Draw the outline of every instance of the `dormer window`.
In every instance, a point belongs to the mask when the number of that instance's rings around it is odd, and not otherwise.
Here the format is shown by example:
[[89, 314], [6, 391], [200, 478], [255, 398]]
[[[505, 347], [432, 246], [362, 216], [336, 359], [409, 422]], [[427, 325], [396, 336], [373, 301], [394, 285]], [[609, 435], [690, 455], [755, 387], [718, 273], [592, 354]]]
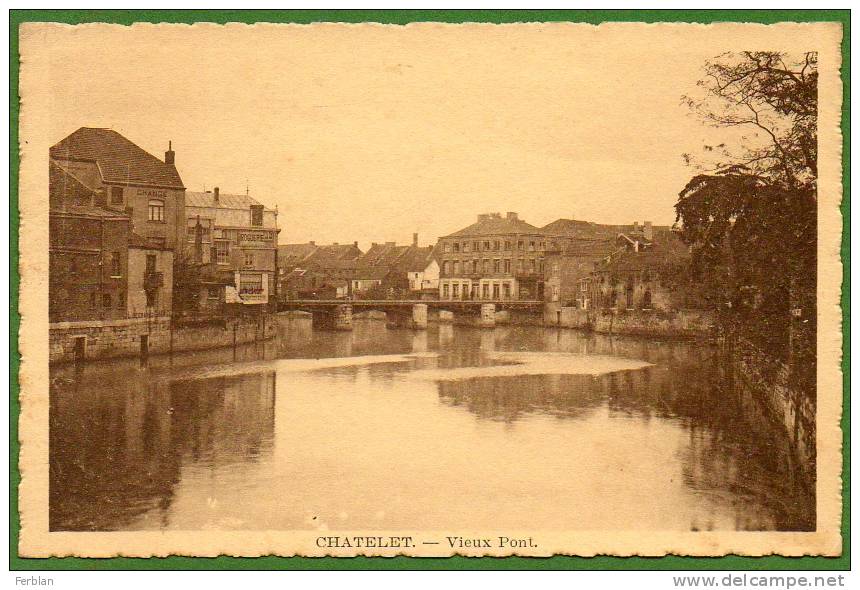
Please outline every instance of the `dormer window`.
[[251, 211], [251, 226], [263, 226], [263, 205], [251, 205], [250, 209]]

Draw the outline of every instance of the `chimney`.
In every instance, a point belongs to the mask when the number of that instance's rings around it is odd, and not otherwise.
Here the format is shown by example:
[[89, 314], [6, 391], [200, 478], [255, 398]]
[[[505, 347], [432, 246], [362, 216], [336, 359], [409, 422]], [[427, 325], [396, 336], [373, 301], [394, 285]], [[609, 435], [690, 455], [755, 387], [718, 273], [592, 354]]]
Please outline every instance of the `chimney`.
[[165, 163], [171, 165], [175, 164], [175, 153], [172, 149], [172, 141], [169, 141], [169, 145], [168, 149], [165, 153]]
[[219, 198], [220, 194], [219, 187], [215, 186], [217, 187], [214, 187], [214, 202], [217, 206], [219, 203]]
[[413, 232], [413, 237], [412, 244], [413, 246], [417, 246], [418, 244], [418, 234], [416, 231], [414, 234]]
[[332, 245], [335, 246], [339, 246], [339, 243], [337, 242], [333, 242]]
[[518, 218], [518, 214], [515, 212], [507, 212], [506, 217], [509, 221], [516, 221]]
[[651, 241], [653, 238], [653, 226], [651, 221], [644, 221], [644, 236], [645, 240]]
[[632, 232], [635, 233], [639, 231], [638, 221], [634, 221], [633, 224]]
[[372, 247], [375, 247], [379, 244], [376, 242], [372, 242]]
[[491, 215], [484, 213], [486, 214], [478, 214], [477, 219], [478, 217], [478, 222], [481, 222], [487, 220], [490, 216]]
[[390, 247], [394, 247], [396, 244], [396, 242], [392, 241], [388, 242], [386, 242], [385, 245]]
[[354, 241], [353, 243], [354, 247], [358, 247], [358, 241]]
[[316, 241], [312, 240], [310, 242], [309, 240], [309, 244], [312, 246], [315, 246], [315, 242]]

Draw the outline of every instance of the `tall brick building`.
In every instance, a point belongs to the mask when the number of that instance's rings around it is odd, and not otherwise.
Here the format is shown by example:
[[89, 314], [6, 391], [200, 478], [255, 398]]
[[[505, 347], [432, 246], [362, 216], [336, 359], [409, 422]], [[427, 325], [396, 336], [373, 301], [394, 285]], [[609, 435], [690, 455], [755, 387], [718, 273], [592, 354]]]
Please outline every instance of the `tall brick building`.
[[173, 152], [168, 150], [164, 162], [146, 152], [116, 132], [106, 129], [81, 128], [50, 149], [49, 174], [50, 211], [49, 220], [49, 314], [51, 322], [116, 319], [149, 315], [170, 315], [172, 307], [172, 284], [173, 256], [179, 232], [178, 216], [184, 215], [184, 187], [173, 163]]
[[50, 148], [50, 160], [95, 193], [95, 206], [128, 215], [136, 234], [166, 248], [174, 249], [181, 244], [185, 234], [185, 188], [175, 165], [175, 152], [169, 147], [162, 160], [144, 150], [117, 132], [110, 129], [82, 127]]

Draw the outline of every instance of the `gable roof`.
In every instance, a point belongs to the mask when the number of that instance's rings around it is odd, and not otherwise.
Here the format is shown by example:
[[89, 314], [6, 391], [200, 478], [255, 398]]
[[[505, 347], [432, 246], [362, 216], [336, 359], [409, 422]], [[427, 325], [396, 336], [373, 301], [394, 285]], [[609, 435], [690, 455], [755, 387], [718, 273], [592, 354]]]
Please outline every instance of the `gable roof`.
[[479, 216], [479, 220], [474, 224], [443, 237], [476, 237], [488, 235], [509, 234], [539, 234], [543, 232], [540, 229], [524, 221], [517, 218], [503, 217], [497, 214], [489, 214]]
[[616, 243], [612, 238], [604, 239], [589, 239], [582, 238], [578, 239], [574, 239], [562, 246], [558, 253], [567, 256], [571, 256], [589, 258], [599, 258], [606, 257], [617, 249]]
[[[202, 192], [186, 191], [186, 207], [222, 208], [220, 209], [249, 209], [251, 205], [263, 205], [259, 201], [247, 195], [242, 195], [219, 193], [219, 198], [216, 204], [213, 192]], [[264, 211], [273, 211], [273, 210], [264, 206]]]
[[[605, 238], [614, 238], [619, 233], [628, 233], [634, 231], [634, 226], [630, 224], [600, 224], [588, 221], [560, 218], [544, 226], [541, 231], [549, 235], [566, 237], [600, 239]], [[671, 226], [662, 226], [654, 225], [651, 230], [655, 233], [671, 230]], [[644, 226], [639, 225], [638, 230], [643, 230]]]
[[356, 260], [356, 265], [361, 267], [378, 266], [390, 266], [396, 263], [399, 257], [405, 253], [409, 246], [397, 246], [393, 241], [380, 244], [374, 243], [369, 250]]
[[350, 265], [348, 263], [358, 258], [361, 254], [361, 250], [354, 244], [343, 244], [317, 245], [313, 243], [302, 243], [298, 244], [284, 244], [278, 245], [278, 253], [279, 265], [283, 267], [299, 264], [329, 268], [339, 268]]
[[105, 209], [93, 205], [85, 204], [62, 203], [55, 206], [51, 206], [48, 214], [61, 217], [84, 217], [117, 220], [130, 220], [129, 216], [117, 211]]
[[103, 181], [110, 183], [137, 184], [162, 188], [181, 189], [185, 188], [174, 164], [168, 164], [144, 150], [117, 132], [110, 129], [82, 127], [50, 148], [50, 157], [57, 160], [65, 160], [95, 162], [99, 168]]
[[403, 256], [398, 266], [402, 266], [404, 271], [411, 272], [417, 272], [424, 271], [427, 267], [432, 259], [433, 247], [431, 246], [424, 247], [412, 246]]

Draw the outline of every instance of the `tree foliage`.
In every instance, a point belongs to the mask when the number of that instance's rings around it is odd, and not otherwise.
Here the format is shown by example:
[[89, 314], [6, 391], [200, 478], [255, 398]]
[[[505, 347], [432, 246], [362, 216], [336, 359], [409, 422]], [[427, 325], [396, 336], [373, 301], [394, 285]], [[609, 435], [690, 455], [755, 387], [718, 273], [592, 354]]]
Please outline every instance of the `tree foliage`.
[[793, 61], [785, 54], [770, 52], [747, 52], [739, 54], [724, 54], [705, 66], [705, 76], [698, 84], [706, 92], [700, 100], [686, 98], [687, 104], [707, 122], [718, 127], [748, 127], [755, 132], [732, 145], [708, 146], [719, 158], [717, 170], [695, 175], [680, 193], [675, 209], [682, 239], [692, 247], [692, 274], [700, 280], [706, 295], [725, 320], [741, 325], [770, 350], [787, 353], [793, 310], [799, 309], [807, 327], [814, 324], [816, 241], [817, 124], [817, 58], [813, 52]]

